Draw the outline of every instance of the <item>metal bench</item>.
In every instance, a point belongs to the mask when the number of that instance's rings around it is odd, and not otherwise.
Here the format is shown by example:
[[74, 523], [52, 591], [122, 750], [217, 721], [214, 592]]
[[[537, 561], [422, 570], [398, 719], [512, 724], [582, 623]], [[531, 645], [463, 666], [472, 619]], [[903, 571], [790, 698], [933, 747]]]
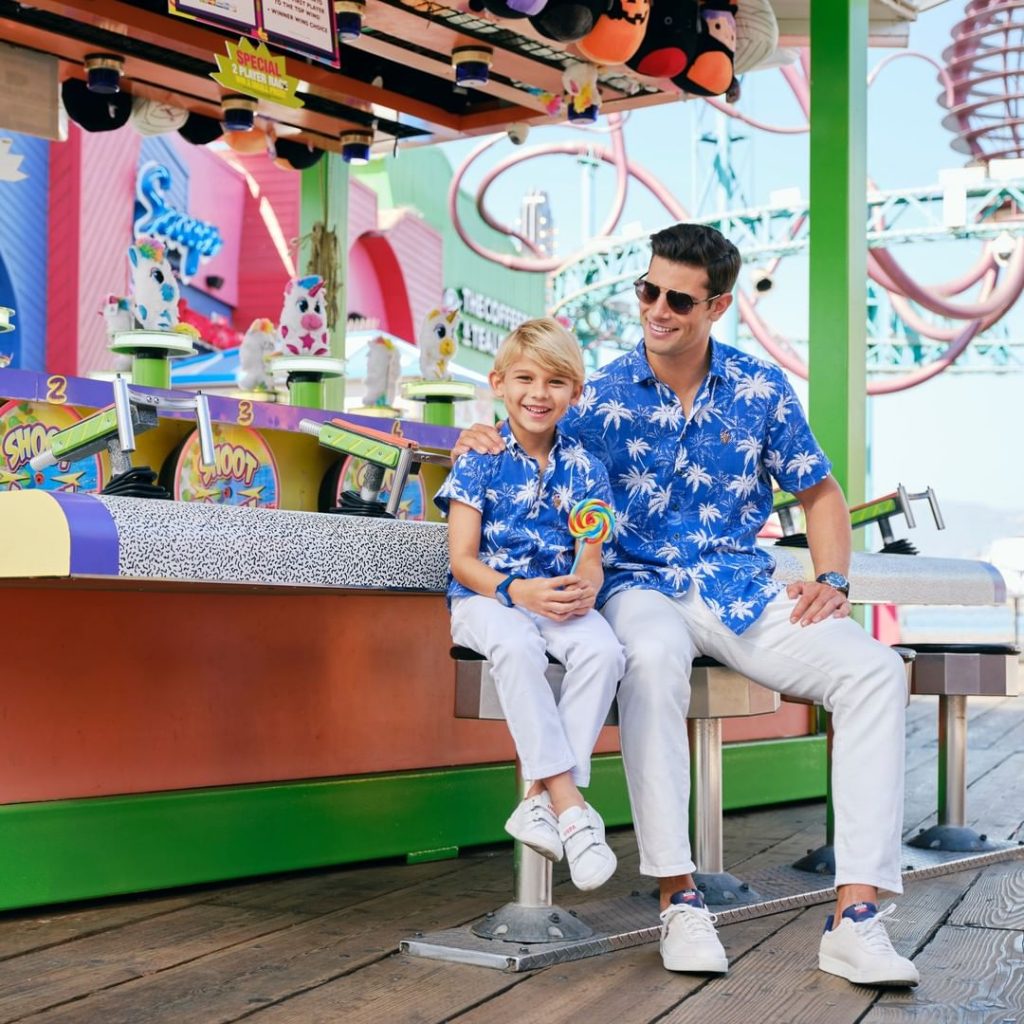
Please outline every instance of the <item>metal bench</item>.
[[[724, 871], [722, 833], [722, 761], [721, 722], [722, 718], [766, 714], [778, 710], [779, 695], [756, 684], [713, 659], [700, 656], [694, 660], [691, 675], [691, 698], [687, 717], [690, 736], [692, 792], [691, 821], [696, 882], [710, 905], [736, 905], [761, 899], [747, 884]], [[522, 944], [586, 938], [592, 931], [586, 923], [552, 903], [552, 863], [517, 842], [514, 853], [514, 900], [472, 926], [474, 935]], [[489, 663], [478, 653], [465, 647], [452, 647], [451, 654], [456, 663], [456, 718], [504, 720]], [[558, 701], [565, 668], [549, 657], [547, 678]], [[516, 791], [518, 800], [526, 793], [518, 759], [516, 763]], [[617, 707], [613, 705], [606, 724], [617, 725]]]
[[908, 844], [923, 849], [962, 852], [990, 850], [994, 848], [987, 837], [966, 825], [967, 696], [1016, 696], [1019, 692], [1019, 664], [1020, 648], [1012, 644], [923, 643], [906, 645], [917, 653], [913, 671], [912, 693], [938, 695], [938, 824], [920, 832]]

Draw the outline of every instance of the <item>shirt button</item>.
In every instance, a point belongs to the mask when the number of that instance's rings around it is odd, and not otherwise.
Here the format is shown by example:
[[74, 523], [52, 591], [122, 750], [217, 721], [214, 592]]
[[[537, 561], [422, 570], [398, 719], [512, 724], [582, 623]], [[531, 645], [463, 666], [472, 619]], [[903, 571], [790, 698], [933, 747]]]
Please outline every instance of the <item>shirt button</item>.
[[679, 540], [680, 538], [680, 534], [678, 533], [673, 533], [672, 535], [672, 539], [675, 540]]

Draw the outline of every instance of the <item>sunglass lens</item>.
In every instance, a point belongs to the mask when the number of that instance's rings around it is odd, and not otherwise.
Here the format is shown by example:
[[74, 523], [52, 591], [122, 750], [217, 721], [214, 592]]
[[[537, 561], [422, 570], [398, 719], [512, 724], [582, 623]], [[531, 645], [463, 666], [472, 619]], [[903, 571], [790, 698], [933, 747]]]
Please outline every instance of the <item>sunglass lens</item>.
[[[685, 293], [671, 290], [665, 290], [666, 301], [672, 311], [680, 315], [685, 315], [690, 313], [694, 307], [695, 303], [692, 297]], [[651, 304], [655, 302], [662, 293], [662, 288], [646, 280], [638, 280], [634, 285], [637, 298], [644, 303]]]

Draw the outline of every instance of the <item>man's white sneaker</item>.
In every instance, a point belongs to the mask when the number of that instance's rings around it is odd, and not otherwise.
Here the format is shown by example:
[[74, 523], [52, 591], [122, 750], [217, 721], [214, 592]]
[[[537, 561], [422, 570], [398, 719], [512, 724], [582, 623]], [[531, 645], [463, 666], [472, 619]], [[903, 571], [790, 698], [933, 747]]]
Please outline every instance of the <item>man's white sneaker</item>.
[[664, 967], [671, 971], [698, 973], [727, 973], [728, 960], [715, 928], [716, 918], [706, 908], [700, 892], [692, 889], [674, 893], [668, 908], [659, 915], [662, 921], [660, 947]]
[[617, 857], [605, 841], [604, 823], [599, 814], [588, 803], [582, 807], [574, 806], [563, 812], [558, 818], [559, 835], [563, 845], [572, 880], [576, 887], [584, 891], [596, 889], [610, 878], [617, 865]]
[[559, 835], [558, 820], [550, 804], [549, 794], [544, 790], [540, 795], [525, 799], [519, 803], [506, 823], [505, 828], [509, 834], [547, 859], [556, 862], [561, 860], [563, 855], [563, 844]]
[[866, 902], [853, 905], [845, 910], [838, 926], [832, 930], [833, 917], [829, 916], [819, 949], [819, 967], [822, 971], [840, 976], [854, 983], [869, 986], [916, 986], [920, 979], [919, 972], [912, 962], [895, 951], [882, 921], [896, 910], [892, 904], [879, 914], [874, 903]]

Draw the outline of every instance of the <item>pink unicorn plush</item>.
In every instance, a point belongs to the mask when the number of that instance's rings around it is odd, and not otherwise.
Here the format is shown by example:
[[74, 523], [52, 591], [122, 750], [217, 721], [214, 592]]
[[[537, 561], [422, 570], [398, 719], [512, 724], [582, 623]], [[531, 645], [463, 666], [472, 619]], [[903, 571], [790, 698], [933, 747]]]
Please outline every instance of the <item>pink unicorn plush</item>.
[[285, 290], [283, 308], [280, 316], [278, 332], [282, 340], [282, 350], [290, 355], [325, 356], [329, 354], [329, 346], [326, 311], [326, 297], [323, 279], [317, 275], [311, 275], [290, 280]]

